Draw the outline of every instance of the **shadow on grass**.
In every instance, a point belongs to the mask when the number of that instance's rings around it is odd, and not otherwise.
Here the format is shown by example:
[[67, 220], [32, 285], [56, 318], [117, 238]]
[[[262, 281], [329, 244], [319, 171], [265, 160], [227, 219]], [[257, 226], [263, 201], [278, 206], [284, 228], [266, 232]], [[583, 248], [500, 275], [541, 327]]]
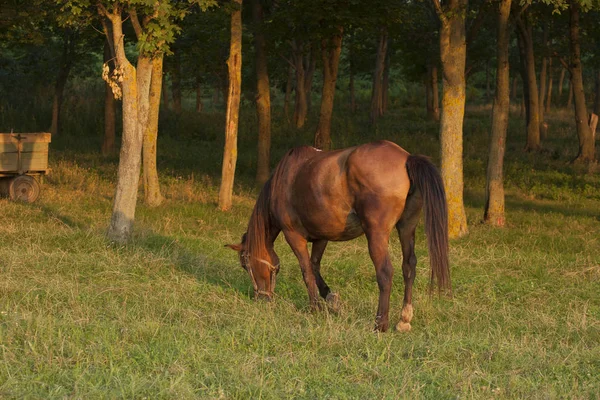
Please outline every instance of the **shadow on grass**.
[[132, 245], [151, 253], [158, 258], [164, 258], [166, 255], [175, 266], [176, 269], [194, 277], [199, 281], [203, 281], [211, 285], [217, 286], [227, 290], [232, 290], [240, 294], [244, 297], [252, 298], [252, 287], [249, 280], [245, 280], [246, 274], [238, 263], [230, 262], [225, 262], [225, 260], [207, 255], [200, 252], [196, 253], [188, 248], [177, 239], [152, 232], [148, 232], [144, 237], [135, 240]]
[[[174, 264], [176, 269], [193, 277], [197, 280], [222, 289], [226, 292], [233, 292], [249, 300], [254, 300], [252, 284], [248, 275], [243, 269], [239, 263], [237, 254], [232, 251], [230, 256], [223, 257], [219, 254], [215, 255], [208, 255], [200, 250], [196, 252], [178, 239], [147, 231], [143, 238], [136, 239], [132, 245], [151, 253], [158, 258], [167, 258]], [[297, 272], [293, 268], [299, 269], [297, 263], [292, 262], [287, 266], [287, 271], [279, 274], [275, 294], [275, 301], [279, 298], [301, 310], [309, 311], [309, 304], [306, 297], [306, 289], [303, 282], [289, 277]]]
[[[571, 207], [567, 204], [556, 202], [551, 203], [525, 199], [512, 195], [506, 195], [505, 200], [506, 213], [513, 211], [535, 212], [539, 214], [560, 214], [566, 217], [586, 217], [593, 218], [600, 221], [600, 210], [594, 209], [590, 207], [585, 207], [575, 208]], [[484, 193], [480, 192], [465, 190], [464, 197], [466, 205], [470, 207], [483, 210], [485, 206], [485, 197]]]
[[534, 211], [541, 214], [561, 214], [567, 217], [590, 217], [600, 221], [600, 214], [599, 210], [593, 210], [587, 207], [579, 208], [573, 208], [566, 205], [541, 203], [537, 201], [521, 199], [514, 196], [506, 196], [506, 206], [507, 210], [518, 210], [528, 212]]

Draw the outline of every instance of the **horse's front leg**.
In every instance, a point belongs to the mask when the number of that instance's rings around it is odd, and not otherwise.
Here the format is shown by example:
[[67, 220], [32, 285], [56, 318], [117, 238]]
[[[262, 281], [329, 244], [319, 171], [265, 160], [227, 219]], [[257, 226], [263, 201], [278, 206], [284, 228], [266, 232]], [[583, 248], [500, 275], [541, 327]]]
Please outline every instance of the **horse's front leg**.
[[319, 301], [318, 297], [319, 293], [315, 275], [312, 267], [306, 238], [294, 232], [283, 232], [286, 240], [292, 249], [299, 262], [303, 277], [305, 283], [308, 291], [309, 300], [311, 308], [315, 309], [319, 308]]
[[379, 289], [379, 301], [376, 319], [375, 329], [384, 332], [388, 330], [389, 326], [389, 306], [393, 274], [393, 268], [389, 256], [388, 247], [389, 233], [376, 231], [372, 232], [366, 232], [367, 236], [369, 251], [372, 260], [376, 270], [376, 276]]

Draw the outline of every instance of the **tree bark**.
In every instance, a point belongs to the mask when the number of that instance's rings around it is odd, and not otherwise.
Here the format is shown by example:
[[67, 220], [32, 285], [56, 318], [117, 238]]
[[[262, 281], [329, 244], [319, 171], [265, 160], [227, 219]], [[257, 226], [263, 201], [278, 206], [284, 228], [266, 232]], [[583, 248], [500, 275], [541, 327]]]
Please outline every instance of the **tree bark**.
[[540, 138], [539, 101], [539, 97], [535, 67], [532, 29], [531, 25], [527, 20], [524, 22], [519, 18], [517, 21], [520, 53], [522, 58], [524, 67], [522, 71], [525, 91], [525, 100], [527, 119], [527, 135], [525, 151], [537, 151], [541, 149]]
[[310, 45], [309, 48], [310, 50], [306, 56], [305, 63], [305, 77], [304, 81], [306, 101], [307, 115], [310, 110], [312, 105], [312, 90], [314, 75], [316, 68], [317, 51], [314, 45]]
[[440, 118], [439, 98], [438, 87], [438, 77], [437, 66], [436, 64], [428, 61], [426, 69], [426, 92], [427, 112], [428, 118], [439, 122]]
[[508, 126], [510, 102], [509, 55], [510, 38], [509, 19], [511, 7], [511, 0], [501, 0], [498, 11], [496, 91], [492, 114], [492, 127], [486, 179], [486, 199], [484, 217], [486, 223], [496, 226], [505, 226], [505, 199], [503, 181], [503, 167], [506, 144], [506, 138]]
[[152, 68], [152, 63], [147, 57], [139, 56], [137, 68], [130, 63], [125, 54], [123, 36], [121, 10], [116, 6], [112, 13], [106, 13], [105, 16], [110, 19], [112, 27], [113, 42], [115, 46], [116, 60], [116, 66], [122, 70], [123, 118], [123, 129], [116, 188], [110, 225], [107, 234], [110, 239], [119, 242], [126, 242], [131, 236], [135, 214], [139, 180], [140, 175], [143, 129], [147, 115], [147, 100], [140, 105], [140, 99], [148, 98]]
[[569, 0], [570, 6], [569, 10], [570, 14], [570, 65], [571, 81], [573, 89], [573, 96], [575, 108], [575, 118], [579, 143], [579, 153], [575, 161], [580, 162], [595, 162], [595, 147], [594, 138], [588, 122], [588, 116], [585, 97], [583, 79], [580, 50], [579, 16], [580, 10], [580, 6], [578, 0]]
[[385, 66], [385, 58], [387, 53], [388, 37], [387, 28], [381, 28], [376, 59], [375, 70], [374, 69], [371, 101], [370, 120], [372, 124], [376, 123], [380, 116], [382, 116], [382, 108], [383, 78]]
[[73, 53], [74, 45], [72, 36], [68, 34], [64, 36], [63, 51], [60, 61], [59, 72], [55, 84], [55, 88], [53, 100], [52, 115], [51, 125], [49, 129], [50, 133], [55, 136], [59, 134], [60, 130], [60, 117], [65, 87], [73, 64]]
[[284, 103], [284, 114], [288, 122], [290, 121], [289, 114], [289, 106], [293, 84], [294, 73], [294, 69], [293, 65], [290, 64], [288, 68], [288, 72], [285, 92]]
[[181, 58], [179, 50], [175, 50], [173, 58], [172, 81], [173, 110], [177, 113], [181, 113], [182, 109], [182, 103], [181, 80]]
[[512, 88], [510, 94], [510, 100], [515, 100], [517, 97], [517, 76], [514, 76], [512, 82]]
[[162, 80], [162, 91], [161, 89], [162, 95], [163, 109], [166, 110], [170, 110], [170, 101], [167, 84], [166, 81], [166, 73], [165, 73]]
[[293, 48], [293, 52], [295, 72], [296, 81], [295, 94], [294, 126], [299, 129], [303, 127], [305, 123], [308, 109], [306, 92], [306, 88], [305, 77], [306, 79], [304, 60], [304, 47], [301, 40], [295, 40], [292, 42]]
[[595, 96], [594, 109], [594, 113], [599, 116], [600, 116], [600, 71], [599, 69], [596, 73], [595, 86]]
[[256, 180], [257, 186], [262, 187], [269, 177], [270, 173], [271, 121], [270, 87], [268, 74], [265, 36], [263, 31], [264, 19], [262, 6], [260, 0], [252, 0], [253, 17], [255, 26], [254, 31], [257, 83], [256, 106], [258, 121], [258, 150]]
[[143, 146], [143, 168], [144, 200], [146, 205], [150, 207], [156, 207], [163, 203], [164, 198], [161, 193], [157, 169], [157, 143], [160, 103], [161, 98], [163, 62], [163, 56], [153, 58], [152, 63], [151, 81], [149, 95], [149, 111], [146, 125], [144, 129]]
[[[104, 121], [104, 131], [103, 142], [101, 150], [103, 155], [108, 155], [114, 153], [116, 149], [115, 147], [116, 133], [115, 127], [116, 123], [116, 102], [111, 87], [106, 81], [105, 83]], [[104, 45], [104, 62], [108, 64], [111, 72], [114, 70], [114, 65], [113, 56], [107, 38]]]
[[562, 94], [564, 84], [564, 80], [566, 69], [563, 67], [561, 70], [561, 71], [558, 84], [558, 95], [560, 101]]
[[229, 210], [232, 205], [232, 199], [235, 171], [237, 159], [237, 140], [239, 116], [239, 109], [241, 90], [242, 43], [242, 20], [241, 16], [242, 0], [234, 0], [238, 8], [231, 13], [231, 31], [230, 52], [228, 61], [229, 85], [227, 100], [226, 122], [225, 129], [225, 142], [222, 171], [222, 177], [220, 189], [218, 206], [220, 210], [225, 211]]
[[463, 128], [466, 92], [465, 77], [466, 49], [465, 16], [468, 0], [449, 0], [444, 11], [439, 0], [432, 0], [436, 9], [441, 22], [440, 33], [440, 54], [443, 72], [443, 84], [442, 107], [440, 130], [441, 152], [441, 172], [446, 192], [448, 204], [449, 236], [455, 238], [465, 235], [468, 231], [463, 196], [464, 185], [463, 174]]
[[315, 135], [314, 144], [316, 148], [328, 151], [331, 147], [331, 121], [332, 117], [335, 93], [335, 87], [337, 79], [339, 62], [342, 45], [343, 28], [340, 26], [337, 33], [329, 39], [331, 40], [323, 39], [321, 44], [323, 68], [323, 82], [319, 123]]
[[384, 70], [382, 85], [382, 107], [381, 114], [384, 115], [386, 114], [389, 106], [389, 99], [390, 79], [391, 57], [390, 53], [391, 51], [390, 44], [388, 43], [386, 56]]
[[350, 107], [351, 113], [355, 114], [357, 110], [356, 98], [355, 89], [355, 63], [354, 56], [355, 52], [354, 45], [354, 41], [352, 36], [350, 36], [350, 43], [348, 51], [349, 53], [348, 57], [349, 61], [349, 87], [348, 87], [350, 98]]
[[551, 108], [553, 87], [553, 70], [552, 66], [553, 60], [552, 58], [549, 58], [548, 65], [548, 84], [546, 98], [545, 108], [545, 112], [548, 113], [549, 112]]
[[[539, 114], [540, 134], [540, 138], [545, 138], [547, 129], [547, 125], [545, 122], [545, 105], [547, 81], [548, 57], [544, 56], [542, 59], [542, 64], [540, 72], [540, 78], [539, 101]], [[546, 52], [546, 48], [548, 45], [548, 32], [546, 26], [543, 29], [543, 40], [544, 52]]]
[[571, 108], [573, 99], [573, 87], [571, 79], [569, 79], [568, 82], [568, 93], [567, 106], [566, 104], [567, 109]]
[[440, 96], [438, 82], [438, 69], [436, 64], [431, 65], [431, 104], [433, 108], [433, 115], [432, 113], [433, 118], [436, 122], [440, 122]]
[[489, 101], [491, 98], [491, 88], [490, 81], [489, 64], [487, 61], [486, 63], [485, 73], [486, 77], [486, 101]]

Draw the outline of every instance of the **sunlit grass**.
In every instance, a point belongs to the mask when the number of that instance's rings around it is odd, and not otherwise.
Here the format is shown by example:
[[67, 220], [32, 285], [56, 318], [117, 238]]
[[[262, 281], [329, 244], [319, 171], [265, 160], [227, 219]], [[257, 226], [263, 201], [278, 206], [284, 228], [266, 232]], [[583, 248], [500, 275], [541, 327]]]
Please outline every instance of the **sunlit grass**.
[[[506, 165], [507, 227], [499, 230], [482, 224], [489, 108], [471, 109], [465, 129], [466, 196], [470, 235], [451, 243], [453, 299], [427, 296], [429, 265], [422, 226], [417, 230], [417, 274], [413, 330], [408, 333], [372, 333], [378, 293], [365, 239], [329, 245], [323, 261], [323, 276], [343, 298], [340, 314], [311, 313], [297, 261], [281, 237], [275, 244], [283, 265], [278, 278], [276, 302], [266, 303], [252, 301], [250, 281], [225, 243], [237, 242], [244, 231], [256, 193], [252, 183], [254, 146], [252, 123], [241, 133], [239, 173], [234, 209], [228, 214], [216, 211], [221, 138], [214, 133], [218, 123], [203, 125], [211, 132], [169, 131], [159, 140], [162, 187], [167, 199], [159, 210], [138, 206], [134, 239], [126, 248], [109, 244], [104, 235], [109, 220], [116, 173], [116, 158], [101, 159], [83, 140], [79, 150], [67, 150], [69, 137], [55, 141], [52, 156], [53, 175], [46, 180], [39, 201], [29, 206], [1, 199], [0, 250], [0, 397], [15, 398], [410, 398], [596, 398], [600, 396], [600, 196], [600, 178], [567, 164], [578, 148], [567, 121], [558, 114], [545, 145], [549, 152], [535, 155], [523, 153], [522, 120], [513, 114]], [[417, 109], [408, 109], [385, 118], [373, 129], [363, 118], [334, 120], [334, 144], [350, 145], [378, 138], [390, 138], [413, 152], [438, 156], [437, 128]], [[284, 123], [274, 124], [274, 160], [289, 146], [310, 141], [310, 128], [297, 133]], [[391, 237], [392, 262], [397, 266], [392, 304], [392, 323], [398, 322], [402, 296], [401, 254], [397, 237]]]

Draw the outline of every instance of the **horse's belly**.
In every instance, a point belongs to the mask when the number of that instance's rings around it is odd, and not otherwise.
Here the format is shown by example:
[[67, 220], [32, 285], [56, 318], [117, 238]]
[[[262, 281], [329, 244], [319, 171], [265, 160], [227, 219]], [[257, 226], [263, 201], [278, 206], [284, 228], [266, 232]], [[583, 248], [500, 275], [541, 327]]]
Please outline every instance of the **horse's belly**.
[[345, 217], [335, 218], [331, 215], [327, 218], [320, 219], [307, 224], [305, 222], [305, 228], [308, 228], [310, 238], [314, 240], [323, 239], [334, 241], [345, 241], [350, 240], [362, 235], [364, 233], [361, 222], [356, 214], [353, 210]]
[[341, 241], [350, 240], [362, 235], [364, 233], [361, 222], [355, 212], [351, 212], [347, 217], [346, 222], [345, 229], [337, 239], [331, 239]]

